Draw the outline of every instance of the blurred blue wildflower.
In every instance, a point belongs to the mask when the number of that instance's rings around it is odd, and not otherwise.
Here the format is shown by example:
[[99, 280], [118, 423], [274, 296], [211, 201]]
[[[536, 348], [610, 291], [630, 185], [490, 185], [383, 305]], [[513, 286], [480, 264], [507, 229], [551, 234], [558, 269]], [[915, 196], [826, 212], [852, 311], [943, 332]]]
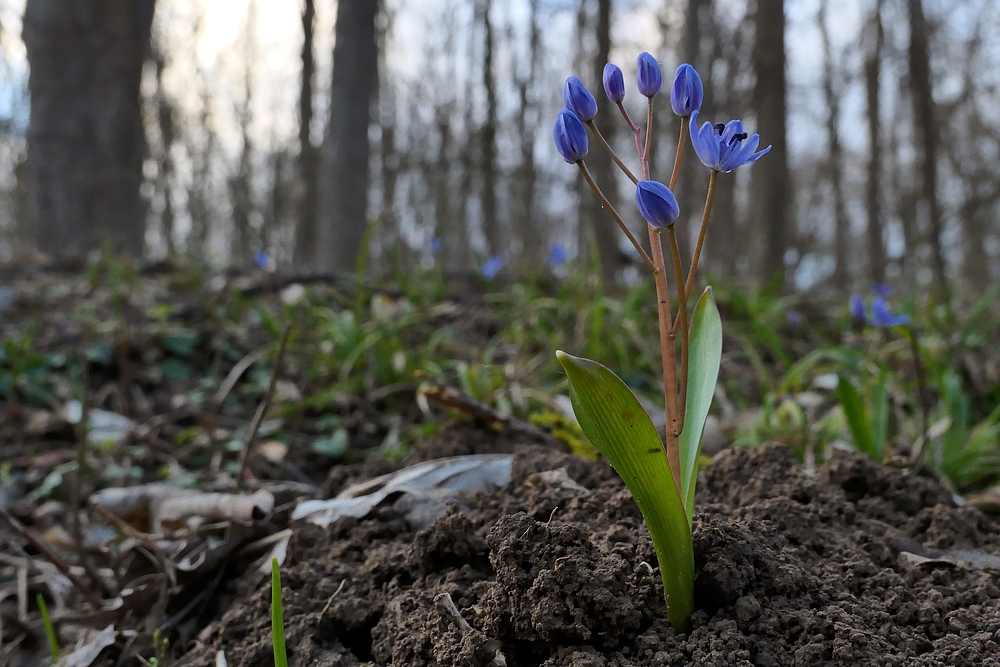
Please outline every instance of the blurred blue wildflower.
[[698, 110], [691, 113], [690, 132], [692, 143], [696, 153], [704, 165], [718, 172], [730, 172], [743, 165], [752, 163], [771, 150], [771, 145], [756, 153], [760, 140], [758, 134], [748, 135], [739, 120], [733, 120], [724, 125], [720, 124], [714, 125], [708, 122], [704, 123], [699, 130], [697, 126]]
[[553, 138], [558, 151], [565, 161], [571, 164], [580, 161], [587, 155], [589, 146], [585, 127], [579, 117], [569, 109], [563, 109], [558, 113], [553, 129]]
[[609, 63], [605, 65], [603, 76], [603, 84], [605, 92], [609, 100], [614, 103], [620, 102], [624, 99], [625, 95], [624, 77], [621, 69], [616, 65]]
[[676, 70], [671, 92], [671, 105], [675, 114], [682, 117], [686, 117], [699, 110], [702, 104], [704, 96], [703, 83], [697, 71], [689, 64], [685, 64], [679, 66]]
[[567, 250], [561, 244], [553, 243], [550, 247], [550, 251], [548, 259], [548, 265], [554, 267], [560, 265], [566, 262], [568, 258]]
[[273, 261], [266, 252], [261, 250], [254, 253], [254, 263], [260, 270], [272, 272], [276, 269], [275, 265]]
[[868, 318], [866, 312], [866, 307], [864, 301], [861, 296], [857, 294], [854, 294], [850, 296], [849, 307], [851, 318], [859, 322], [867, 322]]
[[661, 228], [673, 224], [679, 215], [679, 208], [676, 198], [666, 185], [655, 181], [646, 180], [638, 183], [636, 189], [636, 202], [643, 217], [652, 227]]
[[493, 280], [506, 264], [506, 260], [501, 255], [497, 255], [489, 258], [480, 268], [480, 274], [485, 278], [489, 280]]
[[788, 323], [792, 326], [798, 326], [802, 323], [803, 319], [801, 312], [795, 308], [789, 308], [786, 314]]
[[649, 52], [643, 52], [638, 56], [637, 63], [637, 86], [641, 94], [650, 98], [656, 95], [660, 90], [662, 86], [662, 73], [659, 65], [654, 57]]
[[442, 248], [442, 244], [441, 240], [437, 237], [432, 237], [429, 242], [429, 248], [434, 255], [440, 252]]
[[563, 92], [563, 100], [565, 108], [570, 110], [579, 117], [581, 121], [586, 122], [591, 120], [596, 116], [598, 108], [596, 100], [593, 95], [589, 92], [581, 80], [575, 76], [571, 76], [565, 80]]
[[887, 283], [873, 283], [869, 286], [872, 293], [884, 299], [888, 299], [891, 293], [891, 286]]
[[910, 317], [904, 314], [894, 315], [886, 300], [880, 296], [876, 296], [872, 301], [871, 308], [871, 315], [870, 324], [877, 327], [886, 328], [902, 325], [908, 325], [911, 321]]

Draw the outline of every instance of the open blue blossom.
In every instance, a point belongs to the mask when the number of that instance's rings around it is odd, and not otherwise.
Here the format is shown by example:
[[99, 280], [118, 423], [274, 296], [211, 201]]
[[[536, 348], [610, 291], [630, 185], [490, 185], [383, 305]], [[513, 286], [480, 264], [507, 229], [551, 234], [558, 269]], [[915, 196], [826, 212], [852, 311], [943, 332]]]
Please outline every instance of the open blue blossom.
[[676, 198], [666, 185], [658, 182], [646, 180], [638, 183], [636, 189], [636, 201], [641, 214], [650, 225], [656, 228], [661, 228], [673, 224], [679, 215], [679, 208]]
[[654, 57], [649, 52], [643, 52], [638, 56], [637, 63], [637, 86], [641, 94], [647, 97], [651, 98], [659, 92], [662, 86], [662, 72], [659, 65]]
[[871, 308], [871, 315], [870, 324], [877, 327], [886, 328], [902, 325], [908, 325], [911, 320], [909, 316], [904, 314], [894, 315], [886, 300], [880, 296], [876, 296], [872, 301]]
[[625, 95], [624, 77], [621, 69], [616, 65], [609, 63], [605, 65], [603, 76], [603, 84], [605, 92], [609, 100], [616, 104], [624, 99]]
[[586, 130], [578, 115], [567, 109], [563, 109], [557, 116], [553, 130], [553, 137], [558, 151], [565, 161], [571, 164], [580, 161], [587, 155], [589, 147]]
[[679, 66], [676, 71], [671, 91], [671, 106], [675, 114], [681, 117], [686, 117], [699, 110], [702, 104], [704, 96], [703, 82], [694, 67], [686, 63]]
[[503, 268], [507, 261], [501, 256], [497, 255], [489, 258], [480, 268], [480, 274], [485, 278], [489, 280], [493, 280]]
[[733, 120], [726, 124], [713, 125], [707, 121], [699, 129], [697, 125], [698, 110], [691, 113], [690, 128], [691, 141], [697, 155], [704, 165], [716, 171], [729, 173], [740, 166], [754, 162], [771, 150], [771, 145], [755, 153], [760, 141], [758, 134], [748, 135], [739, 120]]
[[553, 267], [558, 266], [566, 262], [568, 258], [568, 255], [565, 247], [560, 244], [555, 243], [550, 246], [550, 251], [548, 261], [549, 266]]
[[853, 294], [850, 298], [849, 305], [850, 314], [852, 319], [859, 322], [867, 322], [868, 318], [866, 312], [866, 307], [864, 301], [861, 296], [857, 294]]
[[440, 252], [442, 248], [442, 244], [441, 240], [437, 237], [431, 237], [429, 244], [429, 248], [434, 255]]
[[581, 80], [575, 76], [571, 76], [565, 81], [563, 92], [563, 98], [564, 106], [578, 116], [582, 122], [587, 122], [591, 120], [596, 116], [598, 109], [596, 100], [593, 95], [589, 92]]

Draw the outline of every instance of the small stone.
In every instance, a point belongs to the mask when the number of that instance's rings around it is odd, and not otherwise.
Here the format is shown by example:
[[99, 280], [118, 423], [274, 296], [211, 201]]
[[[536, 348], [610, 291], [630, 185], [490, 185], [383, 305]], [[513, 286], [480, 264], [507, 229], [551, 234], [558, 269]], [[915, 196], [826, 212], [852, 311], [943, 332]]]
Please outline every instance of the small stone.
[[740, 597], [735, 603], [735, 612], [738, 626], [742, 631], [746, 631], [749, 626], [758, 618], [761, 612], [761, 605], [752, 594]]

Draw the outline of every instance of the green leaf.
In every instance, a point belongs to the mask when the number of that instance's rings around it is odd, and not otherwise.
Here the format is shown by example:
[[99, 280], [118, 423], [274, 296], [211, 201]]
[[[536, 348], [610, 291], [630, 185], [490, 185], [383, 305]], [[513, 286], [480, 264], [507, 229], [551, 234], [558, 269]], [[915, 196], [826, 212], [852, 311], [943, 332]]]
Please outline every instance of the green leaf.
[[841, 374], [839, 378], [836, 393], [841, 406], [843, 410], [853, 437], [857, 450], [868, 455], [874, 459], [878, 460], [875, 444], [872, 437], [872, 429], [860, 395], [850, 380]]
[[272, 557], [271, 566], [272, 602], [271, 609], [273, 654], [275, 667], [288, 667], [285, 643], [280, 573], [277, 558]]
[[683, 430], [679, 438], [679, 449], [681, 472], [681, 496], [684, 500], [687, 519], [690, 525], [693, 518], [694, 495], [697, 470], [697, 461], [704, 429], [717, 381], [721, 362], [723, 330], [721, 320], [711, 288], [707, 287], [695, 308], [692, 319], [689, 349], [689, 362], [687, 384], [687, 395]]
[[871, 396], [871, 413], [873, 445], [879, 462], [884, 460], [888, 435], [889, 418], [888, 377], [886, 371], [882, 370], [879, 375], [878, 381]]
[[611, 463], [632, 494], [645, 520], [653, 541], [661, 571], [669, 621], [679, 631], [686, 629], [688, 619], [693, 609], [693, 553], [690, 528], [683, 505], [668, 464], [661, 440], [647, 414], [626, 385], [611, 371], [599, 363], [557, 351], [556, 355], [568, 375], [574, 411], [584, 433]]

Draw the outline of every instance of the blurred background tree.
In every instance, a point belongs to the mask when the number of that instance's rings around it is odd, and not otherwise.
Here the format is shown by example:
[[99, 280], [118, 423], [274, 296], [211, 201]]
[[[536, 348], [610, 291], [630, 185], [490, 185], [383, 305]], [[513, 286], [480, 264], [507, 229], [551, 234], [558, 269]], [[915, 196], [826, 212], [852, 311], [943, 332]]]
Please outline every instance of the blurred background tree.
[[[679, 62], [693, 62], [707, 83], [703, 118], [719, 123], [736, 116], [774, 147], [769, 157], [738, 177], [721, 179], [705, 262], [709, 274], [751, 284], [780, 280], [787, 289], [845, 292], [871, 281], [967, 294], [998, 278], [1000, 191], [1000, 6], [990, 0], [559, 0], [301, 0], [297, 3], [264, 3], [257, 0], [156, 0], [117, 0], [79, 4], [58, 0], [0, 1], [0, 158], [7, 168], [0, 182], [0, 258], [9, 263], [76, 258], [105, 244], [144, 259], [188, 258], [220, 268], [250, 266], [254, 252], [264, 249], [283, 271], [352, 273], [369, 226], [368, 270], [375, 275], [400, 267], [441, 265], [448, 273], [474, 273], [489, 257], [500, 256], [509, 270], [542, 268], [553, 244], [582, 260], [598, 259], [606, 283], [641, 275], [634, 254], [551, 147], [551, 121], [561, 105], [561, 81], [574, 72], [602, 99], [600, 73], [608, 59], [623, 66], [632, 91], [625, 101], [638, 117], [645, 117], [631, 79], [639, 50], [656, 54], [668, 79]], [[684, 253], [701, 208], [706, 177], [689, 162], [678, 183]], [[668, 173], [678, 130], [665, 97], [659, 102], [653, 164], [661, 179]], [[635, 228], [631, 185], [595, 150], [590, 167]], [[630, 155], [631, 138], [605, 106], [596, 121], [623, 154]]]

